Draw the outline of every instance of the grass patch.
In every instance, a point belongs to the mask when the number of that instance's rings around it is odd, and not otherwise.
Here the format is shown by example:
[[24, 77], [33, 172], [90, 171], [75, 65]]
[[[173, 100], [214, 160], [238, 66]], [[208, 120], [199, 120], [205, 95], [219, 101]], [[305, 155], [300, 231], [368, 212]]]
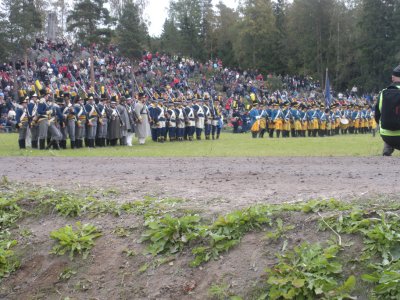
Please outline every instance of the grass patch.
[[[370, 135], [353, 135], [337, 136], [321, 138], [305, 138], [271, 139], [267, 138], [261, 139], [252, 139], [250, 134], [241, 134], [223, 133], [220, 140], [203, 140], [199, 141], [178, 143], [179, 142], [161, 144], [150, 141], [149, 139], [145, 145], [138, 145], [136, 139], [133, 147], [113, 147], [90, 149], [70, 149], [59, 151], [49, 151], [26, 149], [28, 150], [19, 150], [17, 142], [18, 138], [17, 134], [0, 134], [0, 156], [45, 156], [68, 157], [89, 157], [93, 156], [104, 157], [206, 157], [277, 156], [380, 156], [383, 148], [383, 142], [379, 136], [373, 137]], [[398, 150], [395, 155], [399, 155]]]

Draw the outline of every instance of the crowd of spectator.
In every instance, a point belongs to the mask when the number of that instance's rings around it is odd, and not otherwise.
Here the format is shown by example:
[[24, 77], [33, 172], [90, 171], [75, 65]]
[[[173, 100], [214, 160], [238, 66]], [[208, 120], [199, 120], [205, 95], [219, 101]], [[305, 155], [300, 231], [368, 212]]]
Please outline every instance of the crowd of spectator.
[[[90, 51], [85, 47], [62, 40], [56, 42], [37, 39], [35, 44], [31, 47], [26, 65], [24, 60], [4, 63], [0, 68], [1, 91], [0, 96], [0, 130], [9, 132], [15, 130], [15, 110], [18, 105], [18, 98], [34, 90], [38, 93], [38, 85], [45, 87], [55, 93], [60, 90], [78, 94], [92, 92], [98, 97], [104, 88], [107, 94], [123, 95], [139, 90], [144, 90], [151, 96], [155, 94], [167, 94], [170, 101], [190, 97], [202, 98], [205, 92], [209, 93], [213, 99], [218, 97], [222, 104], [225, 120], [229, 120], [234, 114], [242, 123], [240, 132], [246, 132], [248, 128], [248, 113], [251, 108], [252, 103], [266, 104], [274, 99], [281, 102], [290, 102], [294, 99], [305, 102], [322, 101], [321, 87], [319, 82], [308, 76], [279, 76], [262, 74], [256, 70], [243, 70], [225, 67], [221, 61], [217, 59], [208, 61], [204, 63], [177, 55], [169, 55], [158, 53], [143, 52], [143, 58], [133, 65], [126, 59], [118, 55], [118, 49], [112, 45], [105, 49], [95, 48], [93, 65], [95, 86], [91, 90], [90, 70], [91, 66]], [[353, 101], [351, 94], [346, 95], [338, 94], [338, 101]]]

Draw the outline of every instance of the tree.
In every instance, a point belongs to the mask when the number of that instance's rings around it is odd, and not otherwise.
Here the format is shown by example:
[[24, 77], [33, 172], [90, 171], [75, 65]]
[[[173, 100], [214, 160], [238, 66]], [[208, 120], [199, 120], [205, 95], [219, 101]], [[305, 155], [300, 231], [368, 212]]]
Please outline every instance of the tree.
[[215, 40], [215, 35], [214, 35], [216, 19], [211, 0], [200, 0], [201, 17], [200, 26], [201, 30], [200, 35], [200, 40], [204, 53], [201, 54], [201, 58], [204, 59], [209, 58], [207, 59], [212, 59], [213, 55], [215, 52], [214, 48], [216, 43]]
[[396, 19], [399, 13], [398, 8], [398, 1], [392, 0], [363, 0], [361, 4], [361, 9], [358, 23], [360, 36], [359, 42], [360, 48], [359, 58], [360, 68], [360, 76], [356, 83], [363, 84], [369, 90], [378, 91], [386, 81], [387, 85], [391, 69], [399, 62], [395, 59], [397, 50], [396, 40], [398, 36], [398, 28]]
[[241, 66], [248, 68], [253, 68], [266, 69], [271, 61], [271, 45], [273, 41], [273, 35], [275, 31], [275, 18], [273, 13], [271, 0], [246, 0], [241, 10], [243, 16], [238, 24], [238, 34], [234, 46], [236, 59], [241, 62]]
[[[25, 75], [27, 78], [27, 71], [28, 63], [27, 59], [28, 55], [28, 51], [31, 47], [37, 35], [43, 28], [43, 17], [37, 7], [34, 0], [3, 0], [3, 8], [4, 16], [3, 20], [5, 39], [6, 37], [5, 49], [9, 51], [15, 69], [15, 63], [17, 59], [24, 57]], [[14, 82], [16, 82], [16, 75], [14, 71]], [[14, 89], [18, 88], [15, 84]]]
[[328, 65], [336, 60], [334, 53], [334, 44], [333, 33], [336, 23], [332, 21], [332, 12], [334, 12], [334, 4], [335, 0], [295, 0], [289, 10], [288, 31], [288, 44], [290, 47], [290, 53], [288, 61], [290, 71], [302, 73], [305, 75], [315, 75], [323, 81], [325, 70]]
[[237, 66], [237, 61], [236, 61], [233, 49], [233, 42], [237, 34], [236, 30], [239, 18], [239, 14], [234, 10], [228, 7], [220, 1], [217, 5], [217, 13], [216, 20], [215, 37], [216, 41], [215, 50], [216, 54], [226, 65], [231, 66]]
[[164, 51], [168, 53], [175, 53], [179, 51], [179, 47], [182, 43], [180, 39], [180, 33], [175, 25], [174, 20], [172, 19], [166, 19], [163, 26], [163, 31], [160, 38], [160, 44], [162, 51]]
[[183, 55], [187, 55], [193, 57], [200, 58], [203, 51], [200, 38], [201, 30], [201, 18], [202, 20], [201, 8], [199, 0], [177, 0], [175, 1], [171, 1], [169, 13], [170, 14], [169, 18], [173, 20], [180, 34], [180, 48]]
[[119, 50], [122, 55], [130, 59], [132, 65], [131, 69], [132, 79], [132, 86], [134, 86], [134, 70], [133, 66], [135, 61], [136, 60], [141, 57], [142, 52], [147, 35], [147, 29], [145, 24], [141, 22], [139, 14], [139, 7], [131, 0], [127, 0], [123, 11], [118, 21], [117, 31], [117, 41]]
[[275, 18], [275, 30], [273, 34], [274, 35], [272, 43], [270, 46], [272, 48], [271, 53], [272, 57], [270, 67], [277, 73], [281, 74], [286, 71], [287, 61], [287, 30], [286, 17], [287, 9], [285, 0], [278, 0], [273, 3], [273, 11]]
[[[131, 0], [109, 0], [110, 3], [111, 13], [115, 18], [119, 18], [122, 14], [124, 10], [127, 3], [131, 2]], [[142, 17], [149, 0], [134, 0], [134, 2], [137, 6], [142, 23], [144, 21]]]
[[110, 28], [112, 20], [107, 9], [103, 6], [108, 0], [77, 0], [74, 5], [74, 7], [67, 19], [67, 23], [68, 25], [67, 30], [74, 33], [81, 43], [88, 46], [90, 50], [90, 74], [91, 86], [93, 89], [95, 85], [94, 70], [94, 49], [97, 44], [109, 44], [112, 32]]

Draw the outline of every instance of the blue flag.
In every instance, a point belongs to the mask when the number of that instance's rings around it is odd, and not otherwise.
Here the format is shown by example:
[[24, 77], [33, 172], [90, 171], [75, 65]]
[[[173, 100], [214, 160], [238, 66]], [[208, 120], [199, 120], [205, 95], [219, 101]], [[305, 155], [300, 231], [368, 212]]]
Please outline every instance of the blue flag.
[[331, 103], [331, 98], [330, 87], [330, 83], [328, 75], [328, 69], [326, 70], [326, 74], [325, 91], [325, 105], [328, 109]]

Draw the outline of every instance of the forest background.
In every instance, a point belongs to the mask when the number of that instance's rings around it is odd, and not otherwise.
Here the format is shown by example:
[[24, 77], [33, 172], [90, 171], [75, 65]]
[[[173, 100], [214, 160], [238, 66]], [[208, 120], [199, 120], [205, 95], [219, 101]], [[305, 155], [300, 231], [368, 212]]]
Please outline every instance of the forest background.
[[[241, 70], [257, 70], [265, 74], [307, 75], [324, 83], [325, 69], [329, 69], [331, 84], [336, 91], [346, 91], [357, 85], [359, 92], [376, 92], [389, 84], [391, 69], [400, 63], [400, 0], [251, 0], [240, 1], [236, 9], [230, 8], [221, 2], [215, 5], [209, 0], [174, 0], [170, 2], [168, 17], [164, 22], [162, 34], [158, 37], [151, 37], [148, 33], [148, 23], [143, 12], [149, 0], [2, 0], [0, 19], [0, 62], [23, 60], [27, 58], [30, 46], [36, 38], [45, 36], [46, 20], [49, 12], [57, 13], [60, 28], [59, 37], [69, 36], [82, 45], [94, 45], [105, 48], [111, 43], [117, 46], [122, 55], [136, 60], [144, 50], [190, 57], [201, 61], [221, 59], [224, 66]], [[76, 20], [86, 20], [80, 23]]]

